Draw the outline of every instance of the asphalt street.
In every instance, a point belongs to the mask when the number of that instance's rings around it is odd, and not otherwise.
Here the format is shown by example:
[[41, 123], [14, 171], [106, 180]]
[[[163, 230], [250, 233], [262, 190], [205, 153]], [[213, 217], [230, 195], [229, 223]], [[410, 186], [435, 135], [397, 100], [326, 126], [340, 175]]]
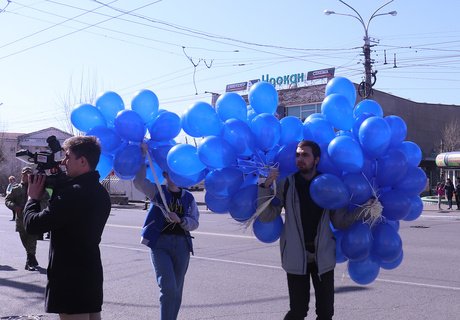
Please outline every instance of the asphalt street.
[[[374, 282], [366, 286], [357, 285], [348, 276], [345, 263], [338, 265], [335, 272], [336, 298], [334, 319], [374, 320], [383, 319], [432, 319], [455, 320], [460, 319], [460, 211], [446, 211], [438, 212], [435, 205], [426, 205], [422, 216], [414, 222], [401, 222], [400, 233], [403, 242], [404, 260], [396, 270], [382, 270]], [[187, 274], [182, 307], [178, 318], [184, 320], [219, 319], [223, 320], [282, 319], [288, 308], [288, 297], [285, 274], [280, 267], [278, 243], [268, 244], [262, 243], [254, 237], [251, 231], [224, 214], [212, 214], [201, 205], [200, 228], [193, 232], [195, 251]], [[145, 215], [141, 205], [114, 206], [103, 236], [101, 247], [104, 270], [104, 292], [103, 319], [124, 319], [129, 320], [158, 319], [158, 291], [150, 261], [148, 248], [139, 243], [140, 231]], [[39, 241], [37, 257], [42, 267], [38, 272], [24, 271], [25, 253], [11, 219], [11, 214], [0, 197], [0, 319], [58, 319], [55, 315], [45, 314], [44, 309], [43, 294], [46, 283], [46, 273], [48, 241]], [[312, 294], [311, 311], [307, 319], [314, 319], [314, 297]], [[203, 192], [194, 192], [198, 201], [203, 202]]]

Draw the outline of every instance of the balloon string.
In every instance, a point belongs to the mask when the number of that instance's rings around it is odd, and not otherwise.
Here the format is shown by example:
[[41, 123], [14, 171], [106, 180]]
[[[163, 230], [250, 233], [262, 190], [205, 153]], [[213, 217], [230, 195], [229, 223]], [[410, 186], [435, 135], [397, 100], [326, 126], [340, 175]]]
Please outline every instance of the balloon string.
[[[249, 228], [253, 223], [268, 206], [275, 197], [277, 192], [277, 184], [275, 179], [272, 184], [273, 188], [273, 194], [269, 196], [259, 197], [258, 197], [256, 201], [258, 202], [260, 200], [264, 198], [268, 198], [261, 205], [257, 207], [256, 212], [247, 220], [243, 222], [246, 228]], [[269, 168], [276, 168], [280, 165], [276, 162], [274, 165]]]
[[160, 208], [161, 211], [165, 218], [168, 222], [172, 222], [169, 216], [169, 212], [170, 212], [164, 193], [154, 168], [152, 159], [151, 159], [149, 150], [147, 150], [146, 155], [149, 162], [151, 172], [154, 177], [155, 183], [157, 187], [161, 199], [163, 203], [164, 208], [160, 205], [153, 202], [153, 204]]
[[376, 199], [369, 204], [367, 203], [363, 205], [356, 205], [359, 207], [363, 208], [363, 209], [360, 215], [363, 219], [364, 223], [370, 224], [370, 227], [379, 222], [383, 219], [382, 215], [383, 207], [380, 201], [379, 202], [379, 197], [376, 190], [367, 177], [362, 171], [361, 173], [369, 185], [372, 191], [373, 197]]

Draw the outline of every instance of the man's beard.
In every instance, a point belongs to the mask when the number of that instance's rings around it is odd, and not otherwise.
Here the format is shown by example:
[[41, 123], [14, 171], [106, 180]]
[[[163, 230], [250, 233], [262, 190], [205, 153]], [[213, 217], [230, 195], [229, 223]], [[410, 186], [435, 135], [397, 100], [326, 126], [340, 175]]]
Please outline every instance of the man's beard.
[[306, 174], [304, 175], [310, 174], [314, 172], [316, 168], [317, 167], [313, 166], [311, 167], [306, 167], [299, 169], [299, 172], [302, 174]]

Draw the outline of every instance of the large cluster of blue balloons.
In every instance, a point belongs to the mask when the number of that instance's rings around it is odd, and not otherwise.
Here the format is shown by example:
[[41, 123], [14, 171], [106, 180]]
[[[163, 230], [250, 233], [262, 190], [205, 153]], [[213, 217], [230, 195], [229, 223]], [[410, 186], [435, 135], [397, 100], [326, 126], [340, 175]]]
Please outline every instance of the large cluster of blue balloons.
[[311, 137], [321, 145], [322, 155], [318, 168], [323, 173], [312, 182], [311, 189], [312, 198], [322, 207], [332, 209], [347, 207], [351, 210], [366, 203], [370, 198], [377, 198], [382, 207], [381, 218], [374, 224], [358, 221], [345, 231], [335, 230], [337, 262], [348, 262], [348, 272], [352, 280], [360, 284], [368, 284], [375, 280], [381, 268], [386, 269], [394, 269], [402, 262], [403, 256], [402, 241], [398, 233], [400, 220], [412, 221], [419, 217], [424, 206], [419, 195], [424, 189], [427, 181], [426, 175], [419, 166], [422, 156], [420, 148], [414, 142], [406, 141], [407, 127], [403, 119], [395, 115], [383, 116], [383, 110], [377, 102], [369, 99], [361, 101], [355, 107], [356, 91], [353, 84], [346, 78], [338, 77], [331, 80], [326, 87], [326, 96], [321, 106], [321, 113], [310, 116], [304, 123], [304, 137]]
[[[407, 128], [403, 119], [393, 115], [384, 117], [381, 106], [373, 100], [363, 100], [355, 106], [356, 91], [352, 82], [342, 77], [336, 77], [327, 84], [321, 112], [310, 115], [303, 123], [297, 117], [289, 116], [279, 119], [275, 116], [278, 103], [278, 92], [269, 82], [259, 82], [252, 86], [248, 95], [249, 104], [237, 93], [229, 92], [220, 96], [213, 107], [205, 102], [197, 102], [188, 107], [181, 116], [159, 108], [158, 97], [149, 90], [140, 90], [131, 101], [131, 109], [125, 109], [122, 99], [114, 92], [105, 92], [98, 97], [94, 106], [87, 104], [78, 105], [71, 114], [72, 124], [80, 131], [99, 137], [103, 153], [97, 169], [103, 178], [112, 171], [122, 179], [133, 179], [145, 159], [141, 153], [140, 142], [147, 141], [155, 172], [167, 171], [174, 183], [187, 188], [204, 180], [206, 191], [205, 200], [209, 209], [216, 213], [228, 213], [238, 222], [250, 222], [257, 209], [257, 184], [259, 176], [267, 176], [270, 167], [278, 166], [281, 179], [296, 172], [295, 152], [298, 142], [304, 139], [316, 141], [321, 146], [321, 158], [317, 169], [322, 173], [311, 183], [311, 196], [317, 204], [328, 209], [348, 207], [352, 210], [376, 196], [383, 207], [382, 219], [374, 225], [358, 222], [344, 232], [335, 230], [338, 262], [348, 261], [349, 276], [357, 283], [366, 284], [373, 281], [381, 268], [389, 269], [396, 268], [402, 261], [402, 241], [398, 234], [399, 220], [415, 220], [421, 213], [423, 207], [419, 194], [425, 187], [426, 175], [418, 166], [421, 160], [421, 149], [414, 143], [406, 140]], [[268, 243], [276, 241], [280, 235], [284, 220], [280, 218], [267, 223], [256, 219], [252, 225], [255, 236], [261, 241]], [[176, 143], [175, 139], [182, 129], [189, 136], [203, 139], [198, 146]], [[148, 130], [150, 138], [144, 139]]]

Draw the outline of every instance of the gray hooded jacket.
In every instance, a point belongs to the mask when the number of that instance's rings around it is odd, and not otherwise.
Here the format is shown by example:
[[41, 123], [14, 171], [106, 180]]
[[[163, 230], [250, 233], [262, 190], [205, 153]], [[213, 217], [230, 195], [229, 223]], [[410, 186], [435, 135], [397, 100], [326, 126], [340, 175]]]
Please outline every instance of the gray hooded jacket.
[[[294, 174], [277, 183], [276, 197], [282, 202], [277, 206], [271, 204], [263, 211], [259, 217], [260, 221], [271, 221], [281, 214], [282, 207], [285, 206], [285, 223], [280, 238], [280, 246], [282, 267], [288, 273], [300, 275], [305, 275], [307, 272], [307, 252], [305, 245], [304, 237], [301, 218], [300, 201], [295, 185]], [[361, 208], [351, 213], [347, 213], [347, 208], [342, 209], [332, 210], [324, 209], [323, 214], [319, 223], [315, 240], [315, 247], [316, 251], [315, 256], [318, 267], [318, 274], [321, 275], [334, 269], [336, 264], [336, 243], [334, 235], [330, 227], [330, 221], [336, 229], [345, 229], [358, 219], [361, 213]], [[259, 187], [259, 205], [271, 195], [273, 195], [273, 189]], [[289, 185], [285, 193], [285, 186], [286, 180], [289, 180]]]

